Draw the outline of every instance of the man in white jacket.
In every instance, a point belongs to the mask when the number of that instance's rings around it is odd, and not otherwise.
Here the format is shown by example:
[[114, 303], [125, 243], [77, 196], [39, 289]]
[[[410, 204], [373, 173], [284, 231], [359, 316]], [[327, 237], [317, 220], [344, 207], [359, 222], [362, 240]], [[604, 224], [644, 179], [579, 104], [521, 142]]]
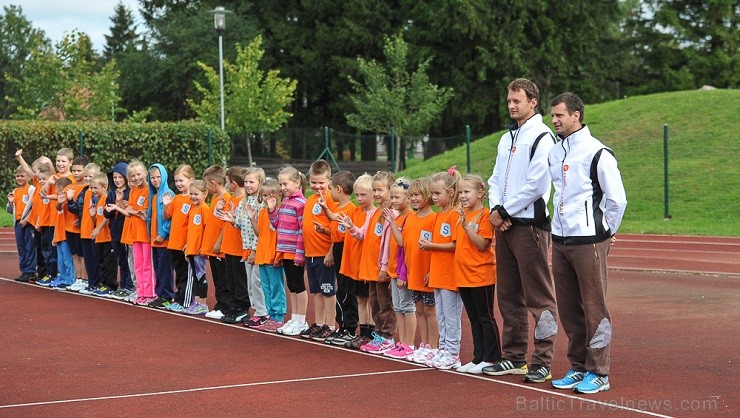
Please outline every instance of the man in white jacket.
[[580, 393], [594, 393], [610, 389], [609, 376], [612, 324], [606, 301], [607, 281], [607, 256], [615, 234], [619, 227], [627, 204], [626, 196], [617, 162], [611, 150], [591, 135], [588, 127], [583, 124], [584, 106], [578, 95], [568, 92], [555, 97], [551, 103], [552, 122], [561, 141], [551, 149], [548, 159], [550, 171], [555, 189], [554, 204], [552, 266], [560, 321], [569, 339], [567, 355], [572, 367], [562, 379], [552, 380], [553, 388], [570, 389]]
[[[482, 369], [484, 373], [491, 375], [522, 374], [525, 382], [541, 383], [551, 378], [550, 366], [552, 361], [554, 340], [557, 332], [555, 291], [547, 260], [550, 243], [550, 221], [547, 208], [551, 187], [547, 156], [554, 143], [554, 137], [537, 112], [539, 90], [531, 80], [517, 79], [508, 85], [507, 107], [514, 122], [500, 140], [493, 175], [488, 179], [489, 189], [490, 219], [496, 231], [497, 298], [503, 321], [502, 344], [502, 360]], [[531, 366], [527, 365], [526, 357], [529, 337], [529, 318], [531, 314], [535, 322], [534, 339]]]

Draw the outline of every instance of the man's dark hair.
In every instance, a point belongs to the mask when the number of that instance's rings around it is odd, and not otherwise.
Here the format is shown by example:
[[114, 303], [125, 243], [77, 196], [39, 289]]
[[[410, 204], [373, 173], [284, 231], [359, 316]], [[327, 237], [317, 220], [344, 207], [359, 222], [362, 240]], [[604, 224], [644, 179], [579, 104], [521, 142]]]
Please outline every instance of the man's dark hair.
[[579, 122], [583, 123], [584, 115], [584, 106], [583, 102], [580, 97], [575, 94], [571, 92], [565, 92], [555, 97], [551, 102], [551, 108], [561, 103], [564, 103], [568, 112], [571, 116], [575, 111], [579, 111]]
[[530, 80], [523, 78], [519, 78], [512, 81], [508, 86], [508, 91], [515, 91], [520, 90], [524, 91], [526, 95], [528, 100], [537, 99], [539, 104], [539, 90], [536, 84]]

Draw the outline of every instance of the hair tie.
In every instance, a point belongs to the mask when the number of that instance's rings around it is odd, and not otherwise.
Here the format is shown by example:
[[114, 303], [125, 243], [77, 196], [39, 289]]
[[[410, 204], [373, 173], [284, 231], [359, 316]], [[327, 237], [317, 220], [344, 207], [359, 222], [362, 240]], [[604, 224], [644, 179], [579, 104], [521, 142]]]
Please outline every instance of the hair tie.
[[399, 180], [397, 183], [397, 185], [401, 187], [405, 190], [408, 190], [410, 186], [410, 185], [402, 180]]
[[448, 174], [453, 175], [454, 175], [454, 174], [456, 170], [456, 165], [451, 166], [448, 170]]

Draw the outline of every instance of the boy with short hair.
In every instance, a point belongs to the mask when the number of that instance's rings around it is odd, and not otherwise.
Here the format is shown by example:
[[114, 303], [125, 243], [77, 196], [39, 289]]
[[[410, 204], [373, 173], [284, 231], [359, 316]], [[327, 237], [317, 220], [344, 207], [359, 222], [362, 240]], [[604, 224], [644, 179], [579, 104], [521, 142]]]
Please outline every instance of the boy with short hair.
[[[65, 214], [65, 227], [68, 242], [72, 256], [74, 266], [78, 276], [75, 282], [71, 287], [82, 287], [83, 281], [87, 281], [87, 270], [83, 262], [84, 253], [81, 238], [81, 212], [71, 209], [68, 202], [68, 210]], [[73, 160], [70, 172], [74, 180], [74, 196], [68, 201], [71, 203], [80, 197], [87, 184], [84, 179], [85, 177], [85, 167], [88, 163], [87, 157], [78, 157]]]
[[40, 277], [36, 282], [37, 285], [48, 287], [53, 279], [57, 276], [58, 272], [57, 259], [57, 248], [53, 245], [54, 241], [54, 223], [56, 216], [56, 209], [51, 206], [56, 204], [41, 191], [43, 187], [51, 177], [49, 166], [43, 164], [38, 167], [38, 171], [35, 176], [38, 182], [37, 189], [37, 197], [38, 201], [34, 204], [38, 209], [34, 223], [35, 227], [38, 232], [40, 250], [44, 265], [45, 270], [42, 275], [40, 271]]
[[[357, 301], [354, 290], [355, 280], [339, 272], [342, 261], [342, 255], [344, 251], [344, 243], [346, 232], [346, 228], [338, 222], [331, 214], [327, 213], [328, 218], [332, 220], [330, 231], [319, 230], [322, 232], [329, 232], [333, 243], [332, 251], [333, 251], [337, 282], [336, 318], [339, 328], [323, 342], [329, 344], [342, 346], [354, 339], [359, 317]], [[357, 207], [350, 199], [356, 177], [350, 171], [340, 171], [331, 177], [330, 195], [333, 200], [337, 202], [338, 212], [351, 217]]]
[[99, 173], [91, 178], [89, 189], [93, 197], [94, 204], [93, 209], [95, 226], [91, 233], [91, 237], [95, 242], [96, 265], [95, 268], [95, 283], [89, 284], [96, 289], [92, 292], [98, 296], [108, 297], [118, 288], [116, 266], [116, 258], [111, 245], [111, 232], [109, 226], [109, 221], [105, 216], [105, 212], [108, 184], [107, 174]]
[[53, 176], [46, 182], [55, 185], [55, 195], [57, 198], [56, 203], [52, 209], [55, 213], [55, 218], [53, 240], [57, 253], [58, 276], [48, 284], [56, 290], [64, 290], [75, 282], [75, 269], [70, 248], [65, 229], [68, 210], [67, 200], [74, 194], [73, 180], [68, 176], [57, 179]]
[[314, 324], [306, 330], [301, 333], [302, 337], [323, 341], [332, 334], [335, 328], [336, 302], [336, 277], [331, 237], [319, 231], [330, 228], [330, 221], [324, 212], [322, 202], [326, 205], [329, 211], [336, 212], [337, 204], [328, 192], [331, 181], [331, 168], [325, 160], [316, 160], [309, 169], [309, 183], [314, 194], [307, 198], [304, 210], [302, 229], [306, 260], [305, 264], [308, 278], [309, 290], [314, 296]]
[[[68, 207], [69, 211], [77, 214], [80, 219], [80, 241], [82, 250], [83, 262], [86, 274], [83, 280], [77, 281], [67, 289], [71, 291], [81, 292], [87, 288], [90, 280], [97, 282], [95, 278], [97, 261], [95, 251], [94, 240], [91, 236], [94, 225], [94, 218], [91, 212], [93, 194], [89, 189], [89, 182], [91, 178], [99, 173], [99, 165], [90, 163], [84, 166], [83, 175], [83, 186], [76, 197], [68, 202]], [[90, 292], [85, 292], [91, 294], [94, 289], [91, 288]]]
[[32, 206], [32, 198], [35, 191], [35, 187], [29, 184], [29, 176], [20, 165], [16, 170], [15, 175], [15, 179], [18, 187], [8, 194], [8, 203], [6, 208], [9, 213], [13, 214], [15, 238], [19, 257], [19, 268], [21, 275], [14, 280], [20, 282], [28, 282], [35, 277], [36, 269], [36, 254], [34, 236], [33, 232], [34, 228], [29, 222], [29, 217]]
[[215, 290], [216, 304], [212, 311], [208, 312], [205, 316], [212, 319], [221, 319], [224, 315], [232, 313], [233, 306], [232, 295], [229, 290], [226, 280], [226, 270], [224, 258], [224, 254], [221, 250], [224, 222], [217, 217], [218, 206], [224, 207], [231, 197], [225, 188], [226, 180], [226, 172], [221, 166], [210, 166], [204, 172], [203, 176], [208, 193], [212, 198], [209, 211], [205, 215], [204, 220], [206, 224], [203, 236], [200, 253], [208, 258]]

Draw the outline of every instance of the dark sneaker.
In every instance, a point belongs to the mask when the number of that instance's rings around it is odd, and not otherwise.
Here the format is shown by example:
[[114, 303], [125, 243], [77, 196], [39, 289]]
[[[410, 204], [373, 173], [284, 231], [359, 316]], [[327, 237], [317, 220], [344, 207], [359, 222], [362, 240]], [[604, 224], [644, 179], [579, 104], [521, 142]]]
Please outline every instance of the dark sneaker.
[[543, 365], [537, 364], [532, 364], [532, 365], [528, 372], [524, 378], [524, 382], [533, 383], [542, 383], [548, 380], [553, 379], [549, 368]]
[[243, 321], [244, 325], [251, 328], [263, 326], [269, 319], [270, 318], [267, 316], [254, 316], [250, 318], [245, 318]]
[[552, 382], [552, 387], [559, 389], [572, 389], [577, 385], [582, 382], [585, 376], [585, 372], [578, 371], [574, 370], [569, 370], [563, 378], [554, 380]]
[[345, 344], [345, 347], [358, 350], [363, 346], [373, 341], [373, 338], [367, 336], [357, 335], [351, 340]]
[[590, 394], [597, 393], [597, 392], [610, 390], [610, 385], [608, 375], [603, 376], [589, 371], [585, 375], [582, 381], [572, 388], [576, 393]]
[[317, 331], [317, 332], [310, 334], [310, 339], [318, 341], [325, 341], [328, 337], [332, 335], [333, 332], [328, 325], [322, 325]]
[[355, 338], [355, 334], [350, 331], [346, 329], [341, 329], [338, 335], [337, 335], [331, 340], [330, 344], [340, 346], [346, 346], [346, 344], [350, 342]]
[[332, 344], [334, 340], [337, 336], [339, 336], [342, 331], [342, 329], [340, 328], [336, 328], [329, 336], [323, 340], [325, 344]]
[[483, 368], [483, 372], [488, 375], [492, 375], [496, 376], [513, 374], [524, 375], [528, 373], [528, 367], [526, 362], [513, 362], [507, 359], [503, 359], [490, 366]]
[[221, 319], [222, 322], [230, 324], [235, 324], [242, 323], [244, 319], [249, 318], [249, 313], [246, 311], [237, 311], [224, 315]]
[[21, 275], [14, 279], [17, 282], [27, 283], [31, 281], [34, 276], [32, 273], [22, 273]]
[[158, 297], [147, 304], [148, 307], [159, 309], [165, 309], [168, 307], [167, 306], [172, 302], [168, 300], [160, 297]]
[[299, 335], [304, 338], [310, 338], [312, 333], [313, 334], [314, 334], [318, 332], [321, 328], [317, 323], [313, 323], [310, 327], [300, 333]]

